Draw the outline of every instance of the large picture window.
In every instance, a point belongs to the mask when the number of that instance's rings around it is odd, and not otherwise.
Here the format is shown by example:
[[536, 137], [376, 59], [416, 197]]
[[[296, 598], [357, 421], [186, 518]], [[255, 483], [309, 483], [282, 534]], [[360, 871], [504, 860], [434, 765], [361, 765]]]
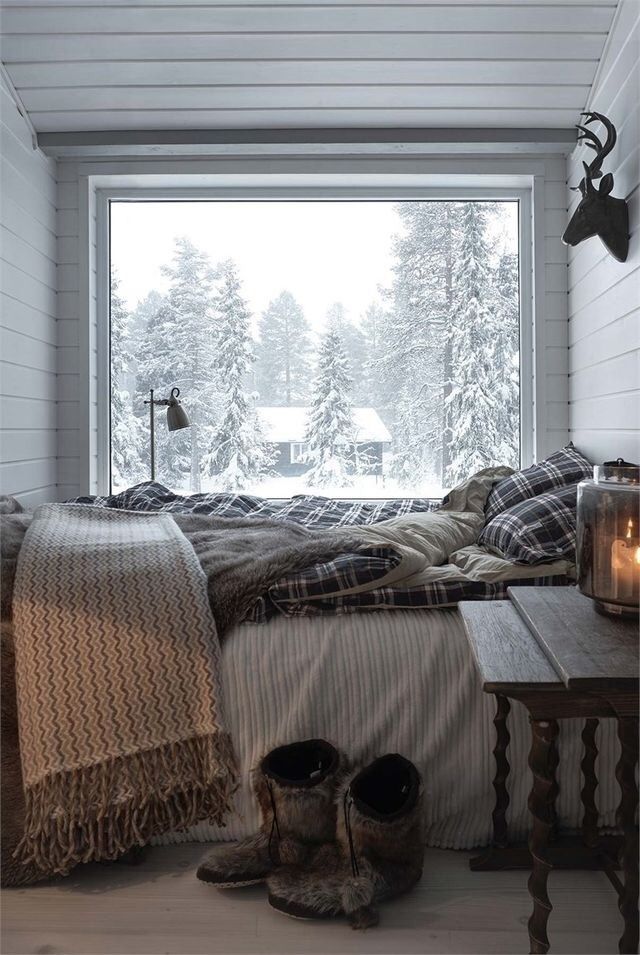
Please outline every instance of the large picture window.
[[178, 492], [241, 491], [274, 498], [306, 492], [345, 497], [438, 496], [477, 469], [498, 463], [517, 467], [520, 459], [520, 382], [519, 203], [515, 200], [274, 200], [110, 201], [110, 261], [111, 484], [116, 491], [149, 478], [148, 392], [165, 397], [178, 386], [191, 427], [170, 433], [159, 416], [156, 431], [156, 479]]

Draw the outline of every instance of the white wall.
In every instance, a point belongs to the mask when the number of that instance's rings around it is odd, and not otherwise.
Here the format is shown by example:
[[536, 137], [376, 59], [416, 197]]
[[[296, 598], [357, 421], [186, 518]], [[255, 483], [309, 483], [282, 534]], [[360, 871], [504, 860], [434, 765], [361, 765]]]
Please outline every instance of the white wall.
[[56, 305], [56, 162], [32, 147], [30, 132], [3, 82], [0, 87], [0, 185], [2, 195], [0, 217], [0, 493], [16, 495], [24, 505], [31, 506], [57, 497], [56, 345], [57, 341]]
[[[535, 402], [533, 456], [540, 459], [568, 442], [567, 253], [560, 240], [566, 217], [565, 156], [490, 157], [486, 155], [473, 157], [419, 157], [415, 159], [369, 160], [352, 156], [306, 160], [272, 157], [249, 160], [212, 158], [157, 159], [141, 158], [120, 159], [60, 160], [58, 164], [59, 294], [59, 470], [60, 498], [98, 490], [98, 426], [96, 345], [100, 337], [96, 322], [96, 231], [94, 187], [122, 178], [122, 185], [163, 185], [173, 176], [191, 176], [195, 187], [217, 172], [220, 176], [241, 175], [242, 168], [263, 174], [278, 171], [285, 180], [295, 171], [317, 174], [361, 170], [371, 173], [389, 169], [390, 161], [396, 173], [410, 176], [449, 173], [519, 177], [536, 181], [534, 205], [536, 274], [533, 290], [536, 312], [533, 364]], [[79, 253], [86, 242], [91, 251], [88, 257]]]
[[[604, 164], [602, 171], [614, 173], [613, 196], [626, 198], [629, 205], [631, 242], [628, 259], [623, 265], [610, 255], [596, 236], [585, 241], [569, 252], [569, 386], [571, 438], [596, 463], [622, 456], [636, 463], [640, 462], [640, 259], [639, 141], [640, 87], [640, 5], [637, 0], [621, 0], [606, 50], [587, 106], [608, 116], [617, 127], [618, 143]], [[568, 186], [575, 186], [582, 177], [582, 160], [590, 150], [579, 146], [568, 159]], [[569, 191], [569, 216], [578, 204], [578, 194]]]

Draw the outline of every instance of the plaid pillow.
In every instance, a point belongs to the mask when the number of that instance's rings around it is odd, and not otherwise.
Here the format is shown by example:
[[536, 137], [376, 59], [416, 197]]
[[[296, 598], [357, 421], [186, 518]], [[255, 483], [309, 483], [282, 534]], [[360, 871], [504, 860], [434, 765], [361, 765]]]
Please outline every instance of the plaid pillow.
[[571, 444], [554, 453], [542, 462], [517, 472], [498, 482], [493, 488], [488, 498], [485, 508], [486, 521], [490, 521], [496, 516], [522, 501], [535, 497], [554, 488], [576, 483], [585, 478], [592, 477], [593, 468], [589, 461]]
[[577, 484], [575, 483], [520, 502], [497, 516], [485, 525], [478, 542], [503, 557], [520, 563], [533, 564], [563, 558], [573, 560], [575, 556]]

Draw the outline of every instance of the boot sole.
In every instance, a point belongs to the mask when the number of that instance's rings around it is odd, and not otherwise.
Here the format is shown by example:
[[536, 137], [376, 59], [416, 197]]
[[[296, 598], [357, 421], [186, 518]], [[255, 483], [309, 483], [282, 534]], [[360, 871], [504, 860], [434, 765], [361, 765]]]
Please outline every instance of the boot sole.
[[201, 881], [217, 888], [226, 889], [239, 888], [263, 884], [266, 880], [266, 876], [251, 878], [227, 879], [223, 881], [212, 877], [211, 879], [197, 873], [197, 878]]
[[220, 889], [226, 889], [246, 887], [264, 884], [265, 880], [266, 879], [262, 878], [261, 879], [247, 880], [222, 883], [209, 883]]

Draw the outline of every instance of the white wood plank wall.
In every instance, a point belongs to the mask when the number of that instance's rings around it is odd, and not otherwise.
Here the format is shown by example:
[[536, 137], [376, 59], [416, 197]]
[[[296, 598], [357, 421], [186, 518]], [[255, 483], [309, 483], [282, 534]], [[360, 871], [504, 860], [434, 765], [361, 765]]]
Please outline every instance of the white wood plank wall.
[[[607, 115], [617, 127], [618, 141], [613, 152], [605, 161], [602, 171], [614, 173], [613, 195], [626, 198], [629, 204], [631, 241], [627, 263], [621, 264], [608, 253], [598, 238], [590, 238], [569, 252], [569, 369], [570, 425], [572, 440], [596, 463], [621, 456], [636, 463], [640, 461], [640, 165], [640, 96], [640, 5], [637, 0], [622, 0], [588, 104], [589, 108]], [[575, 186], [582, 177], [582, 159], [591, 151], [579, 146], [568, 159], [568, 186]], [[577, 193], [569, 192], [569, 215], [578, 203]]]
[[[94, 158], [85, 162], [60, 159], [58, 166], [59, 293], [59, 490], [61, 498], [97, 491], [97, 364], [95, 207], [92, 201], [86, 202], [88, 177], [134, 176], [137, 185], [152, 181], [149, 177], [200, 176], [213, 173], [217, 160], [132, 158], [128, 160]], [[528, 168], [542, 186], [535, 243], [538, 276], [535, 285], [537, 320], [534, 361], [536, 405], [535, 412], [537, 458], [543, 457], [568, 442], [567, 252], [560, 239], [566, 220], [566, 168], [564, 156], [519, 156], [515, 158], [478, 156], [461, 159], [455, 157], [421, 158], [412, 163], [412, 172], [454, 172], [458, 164], [463, 172], [524, 174]], [[78, 254], [82, 220], [91, 239], [91, 256], [84, 262]], [[306, 171], [339, 167], [325, 156], [321, 162], [313, 161]], [[89, 376], [84, 373], [83, 356], [88, 355]], [[356, 157], [342, 157], [353, 166], [361, 161]], [[269, 169], [274, 170], [277, 159], [269, 156]], [[268, 166], [259, 159], [256, 167], [264, 171]], [[303, 171], [304, 160], [295, 160], [299, 171]], [[228, 161], [222, 163], [227, 172], [231, 167]]]
[[33, 148], [29, 129], [2, 80], [0, 87], [0, 186], [2, 195], [0, 217], [0, 493], [16, 495], [24, 505], [32, 506], [57, 497], [56, 345], [57, 341], [56, 312], [56, 162]]

